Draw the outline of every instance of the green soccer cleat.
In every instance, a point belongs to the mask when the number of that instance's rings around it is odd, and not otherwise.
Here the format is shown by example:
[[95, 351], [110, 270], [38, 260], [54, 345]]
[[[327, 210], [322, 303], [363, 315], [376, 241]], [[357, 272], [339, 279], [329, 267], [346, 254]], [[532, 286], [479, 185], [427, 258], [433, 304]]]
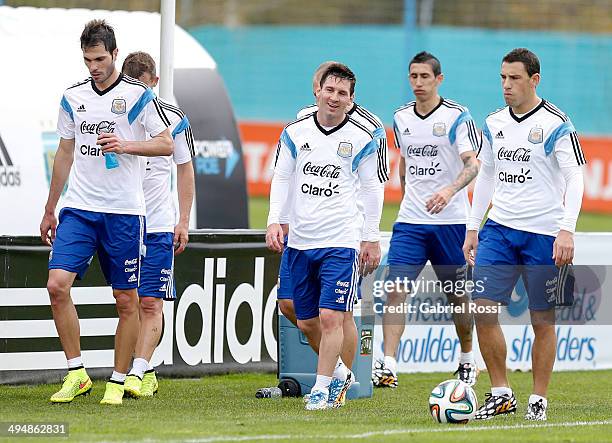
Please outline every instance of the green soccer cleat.
[[158, 388], [159, 386], [157, 378], [154, 370], [150, 370], [145, 372], [142, 382], [142, 385], [140, 393], [141, 397], [151, 397], [158, 392]]
[[88, 395], [92, 389], [92, 382], [84, 368], [76, 370], [71, 370], [64, 378], [62, 388], [50, 397], [50, 402], [55, 403], [69, 403], [76, 397], [82, 395]]
[[105, 393], [103, 398], [100, 402], [100, 404], [111, 405], [121, 405], [124, 393], [124, 385], [113, 382], [106, 382], [106, 388]]
[[124, 397], [137, 398], [141, 397], [141, 392], [143, 381], [138, 376], [134, 375], [127, 375], [124, 386]]

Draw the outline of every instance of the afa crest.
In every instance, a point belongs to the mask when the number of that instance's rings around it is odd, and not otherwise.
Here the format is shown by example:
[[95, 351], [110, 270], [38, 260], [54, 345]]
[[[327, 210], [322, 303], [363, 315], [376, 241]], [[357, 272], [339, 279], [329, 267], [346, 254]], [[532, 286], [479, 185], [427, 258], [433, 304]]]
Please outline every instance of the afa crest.
[[111, 110], [111, 112], [118, 115], [124, 114], [126, 111], [126, 103], [125, 99], [119, 98], [117, 98], [112, 101]]
[[349, 142], [340, 142], [338, 148], [337, 152], [338, 156], [342, 157], [343, 158], [348, 158], [352, 156], [352, 152], [353, 148], [352, 144]]
[[432, 134], [435, 136], [441, 137], [446, 135], [446, 124], [443, 122], [437, 122], [433, 124]]
[[530, 131], [528, 138], [528, 141], [534, 144], [539, 144], [543, 142], [543, 128], [539, 127], [532, 127]]

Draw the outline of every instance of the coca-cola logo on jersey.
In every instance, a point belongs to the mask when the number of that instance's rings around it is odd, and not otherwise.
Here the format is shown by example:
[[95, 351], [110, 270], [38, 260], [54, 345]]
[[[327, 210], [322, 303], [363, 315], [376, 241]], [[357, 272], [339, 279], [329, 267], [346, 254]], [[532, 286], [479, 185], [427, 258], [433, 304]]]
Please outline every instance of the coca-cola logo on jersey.
[[498, 160], [514, 161], [519, 162], [528, 162], [530, 159], [531, 149], [524, 148], [510, 149], [501, 147], [497, 154]]
[[324, 166], [312, 164], [311, 162], [307, 162], [303, 168], [303, 173], [306, 175], [312, 175], [320, 177], [326, 178], [337, 179], [340, 175], [341, 167], [331, 164], [324, 165]]
[[83, 121], [80, 126], [80, 130], [82, 134], [94, 134], [98, 135], [101, 133], [114, 133], [115, 125], [115, 121], [102, 121], [98, 123], [88, 123], [85, 121]]
[[421, 157], [436, 157], [438, 154], [438, 146], [436, 145], [414, 146], [410, 145], [406, 150], [408, 156]]

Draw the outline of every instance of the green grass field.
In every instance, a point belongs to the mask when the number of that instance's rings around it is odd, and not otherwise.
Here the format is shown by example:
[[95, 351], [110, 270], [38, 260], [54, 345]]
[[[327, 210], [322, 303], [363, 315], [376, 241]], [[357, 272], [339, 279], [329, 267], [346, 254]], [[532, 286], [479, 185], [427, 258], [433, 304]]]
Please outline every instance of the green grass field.
[[[591, 213], [581, 213], [578, 220], [577, 227], [577, 231], [612, 231], [612, 215], [597, 214]], [[269, 199], [261, 197], [249, 197], [249, 209], [250, 227], [253, 229], [265, 229], [269, 206]], [[382, 231], [391, 231], [393, 223], [397, 215], [399, 208], [399, 204], [384, 203], [383, 212], [380, 227]]]
[[[341, 441], [354, 440], [371, 442], [428, 441], [478, 442], [495, 440], [504, 441], [612, 441], [612, 371], [556, 372], [551, 382], [549, 421], [545, 423], [526, 422], [523, 418], [531, 384], [531, 373], [512, 373], [510, 378], [519, 402], [519, 412], [511, 416], [504, 416], [485, 422], [472, 422], [466, 425], [441, 425], [434, 423], [428, 412], [427, 403], [429, 393], [436, 384], [451, 376], [443, 373], [401, 375], [399, 389], [375, 390], [373, 398], [350, 401], [340, 410], [304, 411], [302, 399], [257, 399], [253, 396], [257, 388], [276, 384], [275, 376], [270, 374], [241, 374], [205, 377], [201, 379], [163, 379], [160, 383], [160, 391], [154, 399], [125, 400], [122, 406], [111, 407], [98, 405], [104, 390], [103, 381], [96, 382], [91, 396], [77, 398], [72, 404], [52, 405], [46, 400], [60, 385], [22, 386], [0, 386], [0, 422], [68, 422], [71, 441], [190, 441], [194, 442], [269, 441]], [[483, 399], [489, 385], [487, 376], [483, 373], [476, 389], [479, 399]], [[7, 437], [8, 442], [17, 440]]]

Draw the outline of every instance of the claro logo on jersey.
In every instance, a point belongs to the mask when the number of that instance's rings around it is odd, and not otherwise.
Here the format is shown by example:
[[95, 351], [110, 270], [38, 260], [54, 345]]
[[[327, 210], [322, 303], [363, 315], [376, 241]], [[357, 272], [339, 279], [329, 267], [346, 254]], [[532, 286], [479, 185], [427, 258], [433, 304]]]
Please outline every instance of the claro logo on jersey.
[[501, 182], [508, 183], [516, 183], [523, 184], [527, 182], [528, 180], [532, 180], [532, 177], [530, 173], [530, 169], [521, 168], [520, 172], [518, 174], [504, 171], [500, 171], [498, 177]]
[[410, 145], [406, 150], [407, 156], [418, 157], [436, 157], [438, 154], [438, 146], [434, 145], [414, 146]]
[[323, 166], [319, 165], [312, 164], [311, 162], [307, 162], [303, 168], [303, 173], [306, 175], [312, 175], [324, 178], [336, 179], [340, 176], [341, 168], [342, 167], [331, 164], [327, 164]]
[[338, 187], [339, 189], [339, 184], [334, 185], [330, 181], [327, 186], [323, 187], [317, 186], [313, 184], [307, 183], [303, 183], [301, 186], [301, 192], [308, 195], [326, 197], [330, 197], [335, 194], [339, 194]]
[[20, 172], [17, 166], [13, 162], [3, 141], [0, 134], [0, 187], [17, 187], [21, 186], [21, 181]]
[[423, 167], [415, 165], [410, 165], [408, 169], [410, 173], [415, 176], [434, 176], [437, 172], [441, 172], [440, 162], [433, 163], [433, 160], [428, 167]]
[[503, 147], [501, 147], [497, 153], [498, 160], [521, 162], [529, 162], [531, 154], [531, 149], [524, 148], [510, 149]]
[[82, 134], [94, 134], [98, 135], [101, 133], [114, 133], [115, 125], [116, 123], [113, 121], [102, 121], [98, 123], [88, 123], [85, 121], [83, 121], [80, 126], [80, 130]]

